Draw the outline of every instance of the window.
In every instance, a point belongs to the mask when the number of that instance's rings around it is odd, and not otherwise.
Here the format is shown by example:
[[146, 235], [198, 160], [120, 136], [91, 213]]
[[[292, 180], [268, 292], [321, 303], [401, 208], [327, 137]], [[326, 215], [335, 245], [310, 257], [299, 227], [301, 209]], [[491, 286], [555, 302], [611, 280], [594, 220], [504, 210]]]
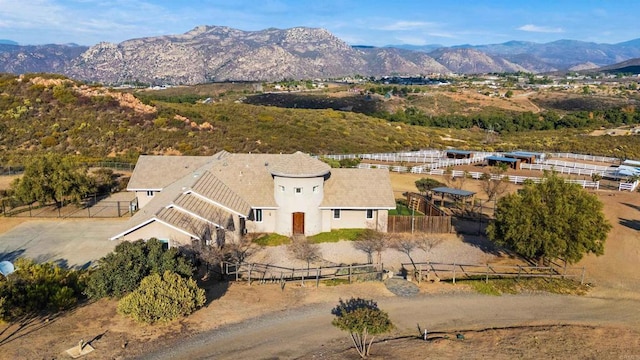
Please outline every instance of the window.
[[295, 186], [294, 191], [297, 194], [301, 194], [302, 192], [302, 188], [300, 187], [296, 187]]
[[339, 209], [334, 209], [333, 212], [333, 218], [336, 219], [340, 219], [341, 214], [341, 210]]
[[319, 191], [319, 186], [317, 185], [315, 186], [313, 186], [313, 193], [318, 193]]
[[285, 187], [281, 185], [280, 184], [279, 188], [281, 192], [285, 192]]
[[153, 197], [154, 195], [154, 191], [146, 191], [147, 196], [149, 197]]
[[263, 220], [263, 216], [262, 209], [254, 209], [254, 218], [255, 222], [262, 222]]
[[373, 210], [371, 209], [367, 209], [366, 212], [366, 219], [373, 219]]

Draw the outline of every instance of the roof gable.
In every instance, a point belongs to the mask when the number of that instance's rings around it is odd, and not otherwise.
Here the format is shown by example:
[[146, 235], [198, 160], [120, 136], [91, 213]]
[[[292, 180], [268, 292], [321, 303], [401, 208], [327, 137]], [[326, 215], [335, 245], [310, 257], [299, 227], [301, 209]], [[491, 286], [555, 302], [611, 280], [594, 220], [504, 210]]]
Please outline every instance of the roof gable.
[[395, 200], [388, 170], [384, 169], [332, 169], [329, 179], [325, 182], [324, 189], [324, 198], [321, 204], [322, 208], [387, 208], [391, 209], [395, 208]]

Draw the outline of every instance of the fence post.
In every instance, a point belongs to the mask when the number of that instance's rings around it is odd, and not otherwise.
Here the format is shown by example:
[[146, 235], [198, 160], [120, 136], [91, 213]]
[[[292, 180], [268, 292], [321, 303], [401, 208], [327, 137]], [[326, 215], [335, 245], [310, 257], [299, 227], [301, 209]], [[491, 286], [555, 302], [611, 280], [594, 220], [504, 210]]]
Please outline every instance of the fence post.
[[488, 283], [489, 272], [490, 268], [489, 269], [489, 264], [487, 264], [486, 274], [485, 279], [485, 283]]
[[316, 288], [320, 287], [319, 286], [320, 272], [320, 267], [317, 268], [316, 281]]
[[454, 261], [453, 268], [453, 283], [455, 286], [456, 280], [456, 266]]
[[421, 282], [422, 274], [422, 264], [420, 264], [418, 270], [418, 284], [422, 283]]
[[518, 266], [518, 271], [517, 280], [521, 279], [520, 278], [521, 272], [521, 267], [520, 265], [516, 265]]
[[119, 202], [118, 200], [117, 205], [117, 210], [118, 216], [120, 219], [121, 215], [120, 200]]
[[239, 263], [236, 263], [235, 270], [235, 277], [237, 282], [239, 279], [239, 274], [238, 276], [239, 270]]
[[251, 283], [251, 277], [253, 266], [253, 264], [251, 264], [249, 268], [248, 275], [248, 284], [250, 287]]
[[349, 265], [348, 274], [348, 278], [350, 285], [352, 280], [351, 278], [352, 270], [352, 265]]

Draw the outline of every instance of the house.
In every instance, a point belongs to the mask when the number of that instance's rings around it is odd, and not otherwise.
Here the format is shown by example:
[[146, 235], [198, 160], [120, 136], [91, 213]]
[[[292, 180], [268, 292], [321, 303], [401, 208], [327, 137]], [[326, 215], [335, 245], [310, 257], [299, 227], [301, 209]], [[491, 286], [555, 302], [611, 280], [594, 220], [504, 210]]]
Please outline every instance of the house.
[[388, 211], [396, 206], [388, 171], [381, 169], [332, 169], [325, 163], [301, 152], [290, 154], [236, 154], [223, 151], [212, 156], [140, 156], [127, 189], [136, 193], [139, 210], [112, 239], [133, 240], [155, 237], [174, 246], [190, 244], [194, 240], [223, 242], [227, 240], [233, 241], [247, 233], [277, 233], [287, 236], [298, 235], [313, 235], [339, 228], [369, 228], [384, 232], [387, 228]]

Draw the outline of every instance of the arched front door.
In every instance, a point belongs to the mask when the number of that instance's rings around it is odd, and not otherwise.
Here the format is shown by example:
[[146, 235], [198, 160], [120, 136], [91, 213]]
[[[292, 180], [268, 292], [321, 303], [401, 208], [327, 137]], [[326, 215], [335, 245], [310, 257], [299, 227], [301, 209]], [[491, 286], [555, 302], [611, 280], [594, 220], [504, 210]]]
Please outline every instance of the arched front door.
[[292, 214], [293, 220], [292, 219], [293, 225], [293, 235], [304, 235], [305, 231], [304, 230], [304, 213], [302, 212], [296, 212]]

